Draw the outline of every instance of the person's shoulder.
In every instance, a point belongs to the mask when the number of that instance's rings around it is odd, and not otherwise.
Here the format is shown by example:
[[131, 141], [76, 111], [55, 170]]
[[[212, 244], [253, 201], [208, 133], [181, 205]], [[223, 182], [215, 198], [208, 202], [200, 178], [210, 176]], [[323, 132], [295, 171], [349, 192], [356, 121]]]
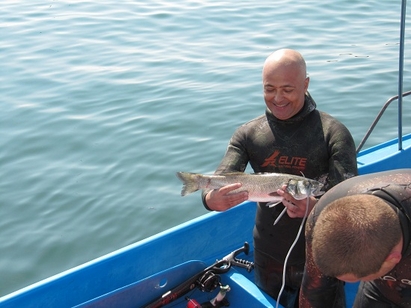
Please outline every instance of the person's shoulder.
[[258, 125], [264, 122], [267, 122], [267, 118], [265, 114], [263, 114], [246, 122], [239, 127], [248, 127]]
[[345, 125], [339, 120], [333, 116], [323, 111], [317, 110], [320, 117], [321, 121], [325, 127], [328, 127], [338, 129], [347, 129]]
[[341, 123], [338, 119], [328, 113], [317, 109], [318, 112], [321, 118], [327, 121], [338, 122], [336, 123]]
[[233, 134], [232, 138], [236, 139], [241, 138], [239, 139], [245, 138], [249, 138], [247, 137], [253, 136], [256, 131], [260, 130], [260, 128], [267, 126], [266, 122], [267, 122], [265, 115], [261, 115], [244, 123], [238, 127], [236, 129]]

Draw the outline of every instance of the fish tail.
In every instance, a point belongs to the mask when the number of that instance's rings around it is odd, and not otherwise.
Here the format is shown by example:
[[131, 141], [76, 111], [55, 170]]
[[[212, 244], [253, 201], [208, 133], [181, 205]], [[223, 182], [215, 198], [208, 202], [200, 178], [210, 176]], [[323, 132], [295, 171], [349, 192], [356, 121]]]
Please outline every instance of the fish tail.
[[181, 172], [177, 172], [176, 174], [179, 179], [183, 182], [183, 188], [182, 186], [181, 196], [184, 196], [194, 192], [200, 189], [199, 184], [198, 175], [194, 173]]

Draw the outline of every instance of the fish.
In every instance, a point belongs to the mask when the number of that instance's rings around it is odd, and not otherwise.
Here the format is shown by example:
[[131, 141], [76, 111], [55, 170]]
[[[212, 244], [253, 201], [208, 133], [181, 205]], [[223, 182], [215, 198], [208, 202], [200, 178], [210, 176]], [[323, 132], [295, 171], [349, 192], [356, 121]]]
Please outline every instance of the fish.
[[242, 183], [241, 187], [230, 192], [235, 193], [247, 191], [249, 196], [248, 200], [258, 202], [266, 202], [273, 206], [282, 202], [283, 197], [277, 194], [277, 190], [282, 188], [284, 184], [287, 185], [286, 191], [290, 194], [297, 200], [305, 199], [310, 196], [319, 196], [325, 193], [321, 190], [324, 186], [321, 182], [301, 176], [294, 175], [283, 173], [249, 173], [237, 172], [225, 173], [217, 175], [208, 175], [196, 173], [184, 172], [176, 172], [177, 177], [184, 183], [181, 192], [181, 196], [185, 196], [199, 190], [210, 189], [218, 189], [229, 184]]

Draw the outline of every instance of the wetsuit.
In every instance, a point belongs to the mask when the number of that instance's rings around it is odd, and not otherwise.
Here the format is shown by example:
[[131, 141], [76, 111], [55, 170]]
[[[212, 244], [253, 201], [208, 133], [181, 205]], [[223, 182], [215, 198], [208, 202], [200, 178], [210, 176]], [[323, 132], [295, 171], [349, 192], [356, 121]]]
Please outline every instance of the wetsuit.
[[330, 308], [345, 307], [343, 283], [335, 278], [322, 275], [312, 260], [311, 244], [312, 240], [312, 231], [319, 214], [331, 202], [344, 196], [360, 194], [372, 194], [382, 199], [396, 211], [399, 217], [403, 234], [403, 240], [402, 259], [393, 270], [379, 279], [361, 283], [354, 304], [354, 308], [378, 308], [411, 307], [411, 255], [410, 251], [411, 219], [411, 169], [398, 169], [400, 170], [387, 171], [355, 177], [337, 185], [323, 196], [313, 209], [307, 221], [306, 231], [307, 247], [307, 260], [306, 271], [301, 290], [300, 307], [325, 307]]
[[[308, 93], [305, 99], [304, 106], [300, 112], [288, 120], [278, 120], [267, 108], [266, 113], [239, 127], [232, 136], [225, 155], [216, 171], [217, 174], [235, 171], [244, 172], [249, 162], [255, 173], [262, 172], [272, 172], [293, 174], [322, 181], [326, 190], [347, 178], [357, 174], [357, 170], [355, 146], [351, 135], [345, 126], [329, 115], [316, 109], [316, 104]], [[254, 255], [256, 284], [276, 299], [281, 286], [282, 269], [287, 252], [295, 239], [302, 220], [298, 218], [290, 218], [285, 214], [274, 227], [273, 222], [284, 208], [283, 204], [270, 208], [264, 203], [258, 203], [254, 233]], [[286, 292], [290, 291], [294, 296], [301, 283], [305, 257], [305, 244], [303, 231], [297, 245], [293, 250], [289, 259], [287, 272], [288, 276]], [[284, 305], [287, 295], [283, 295], [280, 302]], [[204, 196], [207, 192], [203, 192], [203, 202], [206, 207]]]

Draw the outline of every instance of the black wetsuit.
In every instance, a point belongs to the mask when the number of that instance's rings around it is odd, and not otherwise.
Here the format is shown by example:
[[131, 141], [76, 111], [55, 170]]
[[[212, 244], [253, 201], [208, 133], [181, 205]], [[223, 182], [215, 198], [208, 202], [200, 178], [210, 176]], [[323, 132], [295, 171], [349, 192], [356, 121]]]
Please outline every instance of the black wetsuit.
[[[255, 173], [264, 172], [270, 172], [294, 174], [321, 181], [326, 190], [347, 178], [357, 175], [357, 170], [355, 146], [351, 135], [345, 126], [329, 115], [316, 109], [316, 103], [307, 93], [304, 106], [300, 112], [288, 120], [279, 120], [267, 109], [265, 115], [256, 118], [238, 128], [233, 135], [230, 141], [225, 155], [216, 171], [217, 174], [235, 171], [244, 172], [249, 162]], [[291, 219], [285, 214], [274, 227], [273, 222], [284, 208], [283, 204], [270, 208], [264, 203], [259, 203], [256, 216], [256, 224], [254, 230], [254, 260], [256, 264], [256, 284], [276, 299], [281, 286], [282, 269], [285, 257], [296, 236], [302, 220], [297, 218]], [[287, 290], [295, 294], [301, 284], [305, 255], [304, 231], [292, 252], [288, 262]]]
[[344, 196], [360, 194], [370, 194], [380, 197], [395, 209], [400, 218], [404, 242], [401, 260], [393, 270], [379, 279], [361, 283], [355, 300], [354, 307], [359, 308], [376, 308], [411, 307], [411, 256], [410, 252], [411, 218], [411, 169], [399, 169], [354, 177], [338, 185], [326, 193], [317, 204], [311, 213], [307, 221], [306, 231], [307, 247], [307, 262], [306, 273], [303, 280], [300, 303], [301, 307], [321, 307], [334, 308], [345, 307], [343, 283], [335, 278], [322, 275], [313, 262], [311, 249], [312, 231], [319, 214], [329, 203]]

